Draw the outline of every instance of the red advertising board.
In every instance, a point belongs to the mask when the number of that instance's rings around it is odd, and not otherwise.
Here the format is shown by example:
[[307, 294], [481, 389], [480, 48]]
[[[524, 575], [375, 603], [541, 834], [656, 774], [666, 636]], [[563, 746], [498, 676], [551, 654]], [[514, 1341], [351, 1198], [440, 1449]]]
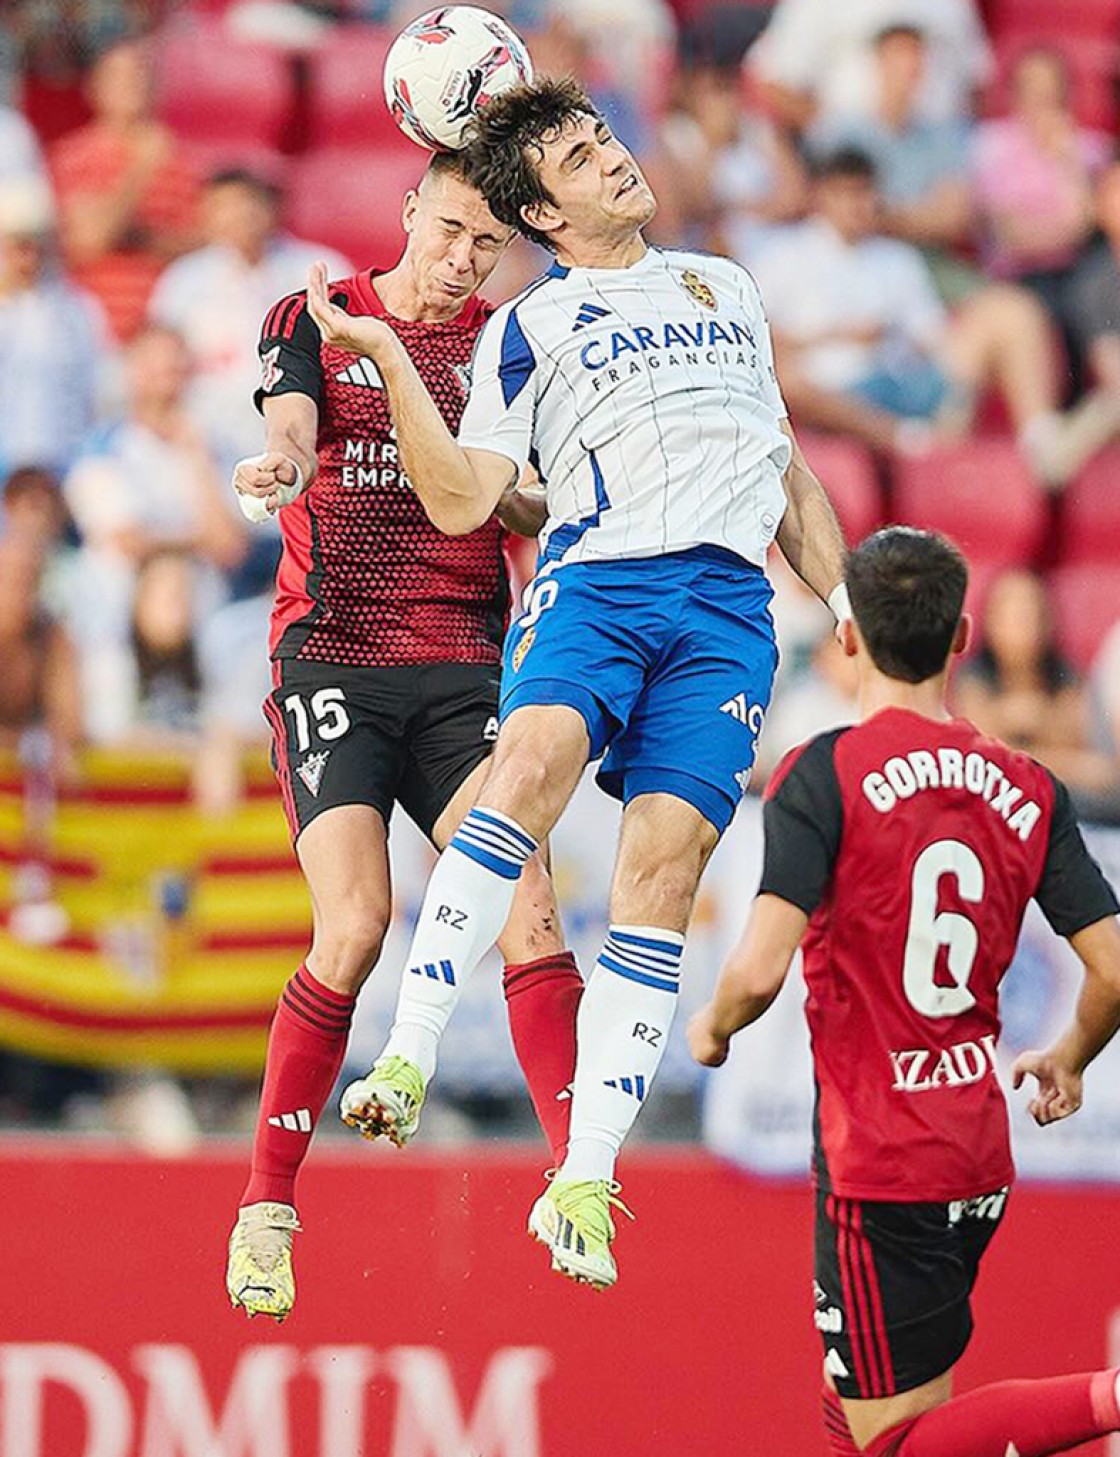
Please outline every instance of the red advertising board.
[[[523, 1233], [526, 1213], [538, 1189], [540, 1161], [533, 1152], [473, 1146], [429, 1152], [330, 1147], [312, 1156], [302, 1191], [298, 1310], [283, 1327], [231, 1312], [222, 1287], [225, 1237], [244, 1173], [241, 1149], [166, 1163], [74, 1145], [0, 1145], [0, 1457], [654, 1457], [658, 1454], [818, 1457], [825, 1451], [817, 1420], [819, 1354], [811, 1324], [810, 1203], [807, 1188], [751, 1180], [695, 1151], [637, 1151], [628, 1158], [626, 1194], [638, 1218], [619, 1234], [620, 1285], [602, 1295], [550, 1274], [546, 1254]], [[1120, 1294], [1120, 1192], [1020, 1189], [982, 1279], [978, 1333], [964, 1369], [965, 1384], [1104, 1365]]]

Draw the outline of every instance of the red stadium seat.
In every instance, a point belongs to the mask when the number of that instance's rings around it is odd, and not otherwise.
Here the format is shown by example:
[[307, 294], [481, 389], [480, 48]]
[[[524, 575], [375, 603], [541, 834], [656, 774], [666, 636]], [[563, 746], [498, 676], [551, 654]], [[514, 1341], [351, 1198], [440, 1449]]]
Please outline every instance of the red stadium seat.
[[386, 54], [393, 39], [393, 32], [369, 25], [344, 25], [331, 32], [311, 58], [308, 106], [308, 143], [313, 147], [344, 145], [376, 145], [399, 146], [403, 139], [383, 99], [382, 72]]
[[945, 533], [961, 547], [969, 558], [1000, 566], [1031, 564], [1040, 550], [1047, 520], [1047, 502], [1009, 437], [983, 437], [921, 457], [897, 459], [894, 472], [894, 514], [898, 521]]
[[398, 260], [405, 240], [400, 224], [400, 204], [405, 192], [417, 183], [425, 167], [427, 154], [412, 145], [404, 152], [387, 152], [365, 148], [333, 148], [320, 150], [292, 160], [285, 221], [292, 232], [308, 240], [325, 243], [339, 249], [358, 266], [390, 267]]
[[989, 0], [984, 8], [990, 33], [997, 41], [1009, 35], [1048, 37], [1057, 35], [1068, 36], [1094, 36], [1104, 39], [1115, 39], [1120, 33], [1120, 0], [1044, 0]]
[[291, 111], [294, 96], [292, 73], [287, 59], [271, 48], [238, 40], [220, 23], [184, 20], [161, 33], [157, 64], [158, 111], [171, 128], [185, 141], [248, 140], [255, 144], [279, 149]]
[[798, 438], [807, 462], [823, 483], [836, 511], [848, 542], [854, 546], [878, 526], [882, 518], [882, 500], [874, 463], [866, 447], [840, 437], [799, 433]]
[[1120, 562], [1062, 566], [1051, 574], [1050, 583], [1056, 610], [1058, 643], [1061, 649], [1080, 670], [1087, 671], [1097, 656], [1111, 627], [1120, 619]]
[[1112, 446], [1092, 459], [1070, 485], [1063, 496], [1062, 560], [1066, 563], [1097, 562], [1120, 562], [1120, 446]]

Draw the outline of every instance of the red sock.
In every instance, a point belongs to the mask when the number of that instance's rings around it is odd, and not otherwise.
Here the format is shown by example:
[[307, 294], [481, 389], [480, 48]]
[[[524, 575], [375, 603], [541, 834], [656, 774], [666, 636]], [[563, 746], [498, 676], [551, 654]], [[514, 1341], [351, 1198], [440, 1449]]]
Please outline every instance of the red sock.
[[295, 1178], [308, 1150], [313, 1131], [343, 1063], [355, 998], [326, 988], [302, 965], [283, 990], [270, 1030], [262, 1091], [253, 1148], [250, 1177], [240, 1205], [266, 1201], [294, 1204]]
[[506, 965], [502, 980], [515, 1052], [524, 1075], [538, 1119], [550, 1145], [554, 1166], [559, 1168], [567, 1149], [571, 1103], [570, 1086], [574, 1077], [576, 1052], [576, 1016], [584, 985], [572, 952], [567, 951], [527, 963]]
[[831, 1387], [824, 1385], [822, 1389], [822, 1417], [830, 1452], [836, 1457], [859, 1457], [860, 1450], [855, 1444], [839, 1396]]
[[867, 1449], [868, 1457], [1006, 1457], [1012, 1446], [1020, 1457], [1040, 1457], [1061, 1452], [1093, 1438], [1120, 1430], [1120, 1415], [1116, 1395], [1116, 1370], [1041, 1380], [1008, 1382], [985, 1387], [953, 1400], [883, 1434]]
[[829, 1450], [833, 1457], [859, 1457], [859, 1450], [852, 1437], [852, 1430], [843, 1411], [843, 1404], [831, 1386], [823, 1386], [820, 1390], [820, 1411], [824, 1424], [824, 1434], [829, 1440]]

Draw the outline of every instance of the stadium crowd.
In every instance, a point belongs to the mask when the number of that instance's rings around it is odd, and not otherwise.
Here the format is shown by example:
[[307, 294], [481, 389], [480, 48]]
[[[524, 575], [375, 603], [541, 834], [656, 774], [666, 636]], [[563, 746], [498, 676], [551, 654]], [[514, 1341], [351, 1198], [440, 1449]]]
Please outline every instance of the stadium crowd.
[[[661, 202], [651, 241], [730, 253], [755, 272], [771, 319], [781, 379], [794, 422], [852, 540], [887, 519], [946, 529], [969, 552], [977, 648], [956, 679], [956, 708], [982, 728], [1027, 749], [1065, 778], [1086, 818], [1120, 822], [1120, 171], [1116, 154], [1120, 3], [1088, 0], [1066, 9], [1038, 0], [778, 0], [775, 5], [652, 0], [490, 0], [527, 37], [539, 72], [577, 72], [645, 169]], [[240, 749], [265, 742], [266, 634], [278, 533], [244, 522], [227, 486], [232, 462], [261, 448], [252, 399], [260, 318], [277, 296], [301, 288], [316, 257], [337, 274], [394, 263], [403, 239], [387, 197], [417, 179], [423, 158], [397, 131], [380, 102], [380, 65], [393, 33], [426, 5], [378, 0], [11, 0], [0, 28], [0, 608], [0, 741], [46, 756], [60, 782], [78, 774], [81, 746], [168, 747], [194, 757], [200, 812], [224, 814], [236, 797]], [[775, 609], [784, 659], [754, 787], [796, 741], [855, 716], [852, 669], [833, 641], [829, 614], [785, 573]], [[540, 271], [542, 255], [518, 241], [486, 290], [498, 302]], [[21, 1106], [9, 1080], [7, 1113]]]

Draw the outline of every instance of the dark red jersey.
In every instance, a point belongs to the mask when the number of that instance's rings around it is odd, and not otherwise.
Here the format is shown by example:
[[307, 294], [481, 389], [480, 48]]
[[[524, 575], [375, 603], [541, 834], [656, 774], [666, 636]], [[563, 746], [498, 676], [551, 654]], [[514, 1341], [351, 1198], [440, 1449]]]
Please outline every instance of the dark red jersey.
[[[402, 471], [386, 393], [373, 362], [323, 342], [301, 292], [279, 302], [265, 319], [260, 342], [262, 377], [256, 401], [296, 391], [312, 398], [319, 408], [318, 473], [309, 490], [279, 514], [283, 543], [270, 645], [272, 656], [351, 666], [385, 667], [439, 662], [498, 663], [509, 593], [499, 524], [496, 517], [468, 536], [451, 538], [431, 524]], [[386, 313], [368, 271], [330, 286], [331, 300], [352, 314], [372, 314], [387, 320], [401, 339], [453, 434], [457, 429], [465, 402], [474, 343], [491, 309], [472, 298], [454, 321], [440, 324], [400, 320]]]
[[850, 1199], [944, 1201], [973, 1197], [1007, 1185], [1013, 1175], [1006, 1104], [995, 1071], [999, 983], [1013, 957], [1026, 905], [1034, 896], [1056, 932], [1067, 936], [1118, 910], [1115, 897], [1084, 846], [1066, 789], [1030, 757], [982, 735], [965, 721], [939, 722], [893, 707], [850, 729], [824, 734], [786, 757], [768, 788], [765, 807], [766, 850], [761, 889], [799, 906], [811, 917], [803, 948], [817, 1093], [815, 1175], [822, 1188]]

